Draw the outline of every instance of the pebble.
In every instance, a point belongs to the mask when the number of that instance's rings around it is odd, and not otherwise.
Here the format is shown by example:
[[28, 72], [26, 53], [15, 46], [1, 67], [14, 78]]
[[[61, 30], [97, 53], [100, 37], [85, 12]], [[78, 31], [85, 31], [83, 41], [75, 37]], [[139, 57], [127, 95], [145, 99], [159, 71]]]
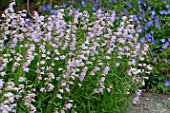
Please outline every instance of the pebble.
[[147, 98], [145, 99], [148, 101], [151, 99]]
[[167, 99], [170, 100], [170, 97]]

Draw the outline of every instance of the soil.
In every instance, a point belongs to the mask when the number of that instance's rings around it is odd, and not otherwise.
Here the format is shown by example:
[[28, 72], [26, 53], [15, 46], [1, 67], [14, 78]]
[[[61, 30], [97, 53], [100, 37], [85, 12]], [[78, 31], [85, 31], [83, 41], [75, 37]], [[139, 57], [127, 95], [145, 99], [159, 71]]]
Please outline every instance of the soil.
[[151, 93], [145, 92], [141, 94], [140, 99], [140, 103], [137, 105], [133, 105], [131, 106], [129, 111], [126, 113], [170, 113], [170, 95], [163, 94]]

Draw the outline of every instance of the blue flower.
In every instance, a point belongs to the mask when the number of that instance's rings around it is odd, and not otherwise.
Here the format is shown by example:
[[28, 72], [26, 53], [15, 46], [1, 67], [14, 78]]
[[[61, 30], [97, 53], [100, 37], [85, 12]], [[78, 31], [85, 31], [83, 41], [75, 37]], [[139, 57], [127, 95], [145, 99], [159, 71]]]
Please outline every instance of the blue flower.
[[140, 43], [145, 43], [145, 39], [144, 38], [140, 38]]
[[63, 8], [66, 8], [67, 7], [66, 3], [63, 3]]
[[162, 15], [167, 13], [167, 11], [165, 10], [161, 10], [158, 12]]
[[47, 10], [47, 8], [46, 4], [44, 4], [43, 3], [42, 8], [43, 11]]
[[167, 9], [170, 8], [170, 5], [168, 4], [166, 4], [166, 7]]
[[163, 43], [167, 40], [164, 39], [159, 40]]
[[70, 9], [74, 10], [76, 9], [72, 6], [72, 8]]
[[152, 29], [151, 32], [152, 36], [154, 33], [154, 31]]
[[139, 10], [142, 12], [143, 11], [141, 5], [138, 5]]
[[93, 2], [93, 0], [86, 0], [89, 2]]
[[143, 16], [143, 14], [140, 14], [138, 18], [141, 20], [142, 20]]
[[157, 58], [155, 56], [154, 58], [154, 62], [157, 62]]
[[156, 45], [156, 43], [153, 36], [151, 37], [152, 39], [152, 44]]
[[26, 24], [27, 25], [28, 25], [29, 27], [31, 19], [32, 18], [27, 17], [25, 18]]
[[150, 37], [151, 39], [151, 34], [145, 34], [145, 36], [148, 42], [152, 41], [151, 40]]
[[166, 58], [164, 58], [164, 62], [167, 63], [168, 61], [168, 59]]
[[161, 24], [160, 26], [159, 18], [157, 17], [155, 17], [155, 26], [159, 29], [161, 29]]
[[115, 4], [116, 2], [117, 4], [117, 0], [113, 0]]
[[163, 49], [161, 48], [158, 50], [161, 52], [163, 52]]
[[146, 8], [146, 4], [147, 5], [145, 1], [143, 4]]
[[98, 3], [94, 3], [94, 5], [95, 7], [99, 5]]
[[170, 42], [170, 38], [168, 38], [169, 43]]
[[123, 8], [124, 11], [123, 11], [125, 15], [128, 15], [128, 13], [126, 9], [127, 8]]
[[152, 7], [150, 6], [148, 6], [148, 10], [151, 10]]
[[146, 18], [144, 18], [144, 21], [147, 22]]
[[170, 79], [168, 80], [165, 81], [165, 86], [170, 86]]
[[50, 4], [47, 4], [47, 9], [50, 9]]
[[154, 55], [152, 51], [153, 50], [150, 50], [150, 54], [153, 58]]
[[78, 11], [80, 11], [80, 7], [78, 7]]
[[82, 7], [85, 7], [85, 3], [84, 0], [81, 1]]
[[142, 32], [142, 28], [137, 28], [137, 32], [140, 33]]
[[[92, 8], [93, 11], [96, 11], [96, 9], [94, 5]], [[103, 7], [102, 8], [103, 10]]]
[[138, 4], [141, 4], [141, 0], [138, 0]]
[[155, 15], [157, 13], [153, 10], [151, 11], [152, 15]]
[[130, 2], [126, 5], [130, 8], [132, 8], [133, 7], [131, 3]]
[[151, 21], [150, 19], [147, 24], [148, 27], [150, 27], [153, 23], [152, 19]]
[[50, 14], [52, 15], [55, 14], [55, 10], [51, 9], [53, 10], [50, 10]]
[[161, 46], [163, 47], [161, 48], [165, 49], [169, 46], [169, 42], [167, 42]]

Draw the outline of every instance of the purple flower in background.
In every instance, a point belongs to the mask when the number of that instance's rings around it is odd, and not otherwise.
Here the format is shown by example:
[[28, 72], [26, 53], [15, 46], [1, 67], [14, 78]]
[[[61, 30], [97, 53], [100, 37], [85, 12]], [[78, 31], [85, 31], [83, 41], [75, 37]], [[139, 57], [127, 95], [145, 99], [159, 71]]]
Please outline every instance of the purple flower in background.
[[153, 10], [151, 11], [152, 15], [155, 15], [157, 13]]
[[170, 86], [170, 79], [169, 79], [165, 82], [165, 86]]
[[142, 20], [143, 16], [143, 14], [140, 14], [139, 17], [140, 20]]
[[46, 4], [44, 4], [43, 3], [42, 8], [43, 11], [47, 10], [47, 8]]
[[82, 7], [85, 7], [85, 3], [84, 0], [81, 1]]
[[141, 0], [138, 0], [138, 4], [141, 4]]
[[161, 52], [163, 52], [163, 49], [161, 48], [158, 50]]
[[167, 9], [170, 8], [170, 5], [168, 4], [166, 4], [166, 7]]
[[138, 5], [139, 10], [142, 12], [143, 11], [141, 5]]
[[145, 39], [144, 38], [140, 38], [140, 43], [145, 43]]
[[127, 8], [123, 8], [125, 16], [126, 15], [128, 15], [128, 13], [126, 9]]
[[52, 9], [51, 11], [50, 9], [50, 13], [52, 16], [55, 12], [56, 11]]
[[143, 22], [147, 22], [147, 19], [146, 18], [142, 19], [145, 21]]
[[93, 0], [86, 0], [89, 2], [93, 2]]
[[152, 29], [151, 32], [152, 36], [154, 33], [154, 31]]
[[157, 62], [157, 58], [155, 56], [154, 58], [154, 62]]
[[163, 43], [167, 40], [164, 39], [159, 40]]
[[151, 40], [150, 37], [151, 39], [151, 34], [145, 34], [145, 36], [148, 42], [152, 41]]
[[47, 9], [50, 9], [50, 4], [47, 4]]
[[168, 38], [169, 43], [170, 42], [170, 38]]
[[115, 4], [116, 2], [117, 4], [117, 0], [113, 0]]
[[25, 19], [27, 25], [30, 25], [31, 18], [27, 17]]
[[166, 14], [166, 10], [160, 10], [159, 12], [161, 15]]
[[78, 7], [78, 11], [80, 11], [80, 7]]
[[150, 54], [153, 58], [154, 55], [152, 51], [153, 50], [150, 50]]
[[151, 37], [152, 39], [152, 44], [156, 45], [156, 43], [153, 36]]
[[153, 23], [152, 19], [151, 21], [150, 19], [147, 24], [148, 27], [150, 27]]
[[[92, 8], [93, 11], [96, 11], [96, 9], [94, 5]], [[102, 6], [102, 8], [103, 8], [103, 7]]]
[[154, 19], [156, 17], [153, 15], [151, 15], [151, 19]]
[[66, 8], [67, 7], [66, 3], [63, 3], [63, 8]]
[[131, 3], [130, 2], [126, 5], [130, 8], [132, 8], [133, 7]]
[[140, 33], [142, 33], [142, 28], [137, 28], [137, 32]]
[[94, 5], [95, 7], [99, 5], [98, 3], [94, 3]]
[[152, 7], [150, 6], [148, 6], [148, 10], [151, 10]]
[[166, 58], [164, 58], [164, 62], [167, 63], [168, 61], [168, 59]]
[[155, 26], [159, 29], [161, 29], [161, 24], [160, 26], [159, 18], [157, 16], [155, 19]]
[[146, 8], [146, 4], [147, 5], [145, 1], [143, 4]]
[[169, 42], [165, 42], [167, 43], [163, 44], [162, 48], [165, 49], [169, 46]]

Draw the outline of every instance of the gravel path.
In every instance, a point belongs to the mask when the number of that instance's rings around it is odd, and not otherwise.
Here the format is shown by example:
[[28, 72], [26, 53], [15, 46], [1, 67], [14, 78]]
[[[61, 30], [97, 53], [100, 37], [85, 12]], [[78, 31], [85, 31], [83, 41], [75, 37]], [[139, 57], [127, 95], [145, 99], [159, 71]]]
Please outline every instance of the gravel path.
[[170, 95], [161, 94], [151, 93], [142, 93], [142, 95], [140, 97], [140, 104], [136, 105], [132, 105], [130, 109], [127, 113], [170, 113]]

